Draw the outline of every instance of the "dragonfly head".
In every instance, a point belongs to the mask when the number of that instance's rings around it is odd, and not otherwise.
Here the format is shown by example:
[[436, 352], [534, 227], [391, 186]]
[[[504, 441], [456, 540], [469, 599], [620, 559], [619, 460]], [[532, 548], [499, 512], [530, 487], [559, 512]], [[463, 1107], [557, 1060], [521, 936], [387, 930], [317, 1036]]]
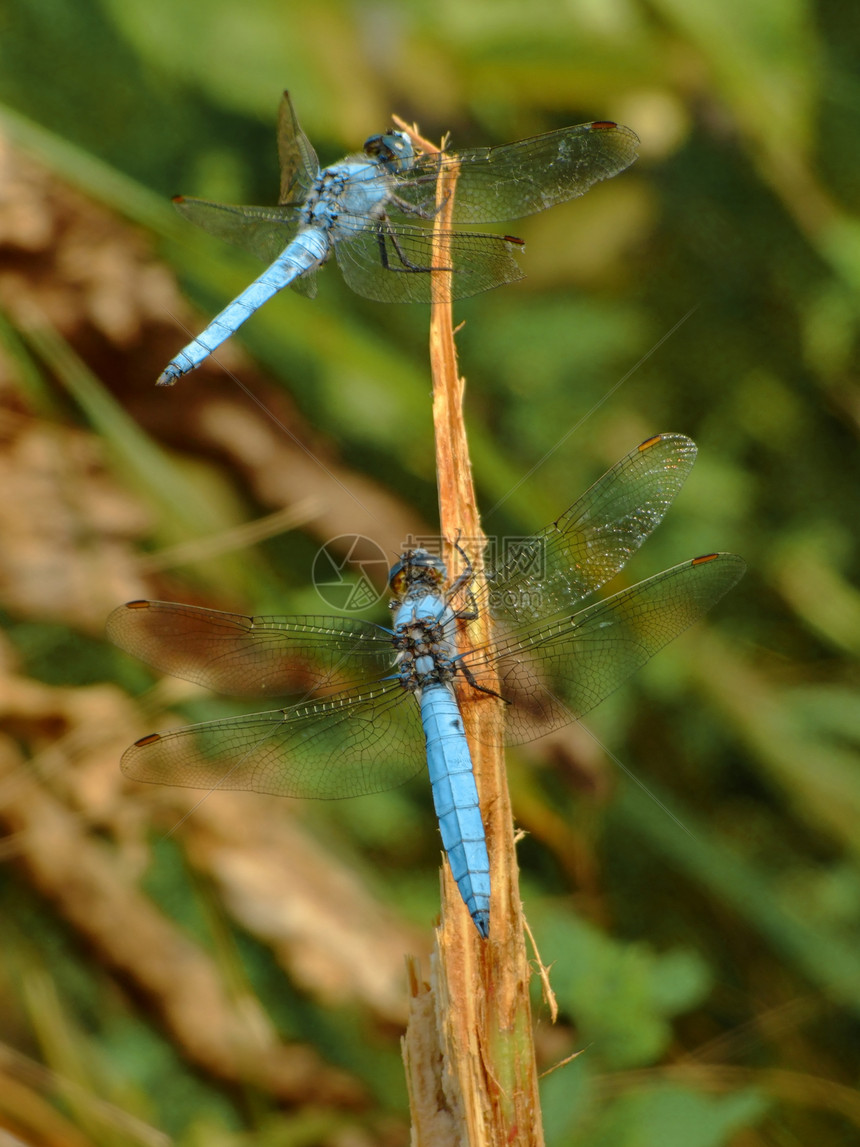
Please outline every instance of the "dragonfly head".
[[436, 592], [447, 580], [447, 568], [441, 557], [421, 548], [404, 552], [400, 559], [391, 569], [389, 575], [389, 586], [393, 594], [401, 598], [416, 590], [423, 592]]
[[411, 141], [405, 133], [398, 131], [392, 131], [385, 134], [380, 134], [369, 137], [365, 142], [364, 147], [365, 154], [378, 159], [380, 163], [393, 173], [398, 173], [410, 170], [416, 155]]

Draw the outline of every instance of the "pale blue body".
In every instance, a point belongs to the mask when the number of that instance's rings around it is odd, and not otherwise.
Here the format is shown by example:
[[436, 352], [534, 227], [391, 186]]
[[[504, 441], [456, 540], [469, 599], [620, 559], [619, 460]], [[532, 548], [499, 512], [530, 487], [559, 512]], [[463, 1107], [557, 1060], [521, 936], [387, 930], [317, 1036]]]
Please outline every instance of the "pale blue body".
[[[174, 202], [182, 214], [205, 230], [262, 258], [270, 267], [212, 321], [206, 330], [175, 356], [159, 378], [159, 385], [170, 385], [198, 365], [274, 294], [289, 286], [311, 297], [315, 292], [315, 272], [334, 252], [348, 286], [364, 297], [384, 302], [428, 302], [467, 297], [523, 277], [517, 257], [524, 244], [512, 236], [456, 230], [445, 233], [441, 248], [434, 239], [440, 174], [457, 173], [454, 224], [499, 222], [523, 217], [585, 193], [594, 183], [613, 176], [634, 162], [638, 140], [631, 130], [608, 121], [579, 125], [499, 147], [417, 155], [407, 134], [395, 130], [368, 138], [363, 152], [323, 169], [295, 114], [288, 92], [281, 104], [278, 135], [281, 176], [280, 204], [274, 207], [228, 205], [179, 196]], [[445, 250], [443, 266], [436, 251]]]
[[440, 596], [424, 593], [405, 599], [395, 612], [393, 626], [395, 635], [411, 630], [420, 644], [423, 632], [438, 625], [444, 637], [434, 642], [432, 650], [400, 656], [401, 679], [409, 680], [418, 700], [426, 742], [427, 760], [433, 798], [443, 844], [453, 876], [471, 916], [483, 937], [488, 936], [490, 884], [488, 853], [472, 762], [458, 705], [450, 681], [456, 670], [455, 613]]
[[[158, 380], [158, 385], [170, 385], [183, 375], [194, 369], [225, 341], [257, 310], [276, 294], [296, 282], [299, 277], [312, 272], [328, 259], [335, 243], [353, 236], [371, 220], [384, 217], [386, 203], [391, 193], [392, 177], [386, 170], [382, 160], [363, 157], [352, 157], [321, 172], [301, 213], [302, 223], [299, 231], [270, 266], [209, 323], [208, 327], [172, 359]], [[408, 149], [406, 164], [411, 160], [412, 151], [404, 135]], [[358, 227], [356, 220], [364, 221]]]

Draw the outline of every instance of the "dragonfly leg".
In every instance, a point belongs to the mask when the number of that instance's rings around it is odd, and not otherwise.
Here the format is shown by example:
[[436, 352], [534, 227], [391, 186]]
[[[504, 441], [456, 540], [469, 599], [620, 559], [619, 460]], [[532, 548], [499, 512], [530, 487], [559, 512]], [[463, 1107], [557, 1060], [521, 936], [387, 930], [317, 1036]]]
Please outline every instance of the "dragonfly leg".
[[470, 603], [469, 608], [457, 610], [455, 614], [458, 620], [476, 620], [478, 616], [477, 606], [472, 591], [468, 588], [474, 576], [472, 564], [467, 554], [460, 544], [460, 531], [453, 543], [454, 547], [463, 559], [464, 569], [447, 590], [446, 598], [449, 603], [462, 589], [467, 588], [467, 599]]
[[[455, 617], [459, 620], [476, 620], [479, 614], [472, 590], [467, 588], [474, 577], [473, 566], [467, 554], [460, 544], [460, 532], [452, 544], [463, 559], [465, 568], [451, 585], [446, 596], [449, 602], [461, 590], [465, 588], [471, 608], [456, 610]], [[453, 659], [455, 666], [463, 675], [468, 683], [476, 690], [500, 699], [508, 703], [504, 697], [496, 691], [480, 684], [461, 655]]]
[[477, 680], [465, 661], [459, 657], [454, 660], [457, 668], [463, 675], [470, 686], [476, 690], [503, 701], [506, 705], [512, 703], [496, 690], [495, 690], [480, 684]]
[[[404, 273], [429, 273], [433, 271], [453, 271], [454, 267], [434, 267], [415, 264], [410, 259], [400, 244], [395, 231], [391, 226], [387, 218], [383, 218], [377, 225], [377, 238], [382, 266], [388, 271]], [[390, 260], [386, 240], [390, 240], [392, 246], [403, 266], [393, 266]]]

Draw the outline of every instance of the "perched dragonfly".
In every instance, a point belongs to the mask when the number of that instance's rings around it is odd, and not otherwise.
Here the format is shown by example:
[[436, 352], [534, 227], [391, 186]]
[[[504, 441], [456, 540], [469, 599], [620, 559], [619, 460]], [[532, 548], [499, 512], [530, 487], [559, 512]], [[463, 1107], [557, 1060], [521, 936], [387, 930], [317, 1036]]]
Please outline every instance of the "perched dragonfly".
[[514, 237], [457, 231], [446, 234], [444, 262], [434, 258], [432, 223], [440, 208], [436, 201], [440, 173], [457, 171], [453, 220], [458, 224], [480, 224], [518, 219], [584, 194], [595, 182], [615, 176], [635, 161], [638, 138], [632, 130], [611, 122], [595, 122], [557, 130], [507, 145], [430, 154], [416, 154], [408, 134], [395, 130], [369, 137], [362, 152], [323, 169], [299, 124], [288, 92], [284, 93], [279, 116], [278, 140], [281, 175], [279, 207], [233, 206], [179, 196], [173, 202], [184, 216], [212, 234], [251, 252], [271, 265], [171, 361], [157, 382], [167, 386], [195, 368], [273, 295], [288, 286], [312, 298], [316, 292], [315, 272], [334, 252], [348, 285], [360, 295], [382, 302], [430, 302], [443, 288], [450, 298], [466, 297], [523, 277], [514, 253], [524, 245]]
[[[746, 566], [733, 554], [711, 554], [690, 560], [581, 609], [579, 604], [620, 570], [660, 521], [689, 474], [697, 449], [684, 435], [664, 434], [647, 440], [603, 476], [553, 524], [512, 551], [480, 585], [468, 566], [450, 586], [442, 560], [422, 549], [405, 552], [390, 573], [393, 618], [389, 627], [358, 619], [309, 616], [248, 617], [180, 604], [134, 601], [113, 611], [106, 626], [111, 641], [160, 670], [235, 696], [273, 696], [304, 689], [306, 699], [285, 708], [199, 724], [141, 738], [122, 756], [122, 771], [134, 780], [210, 789], [238, 789], [301, 798], [341, 798], [394, 788], [418, 772], [426, 758], [444, 847], [464, 901], [481, 935], [488, 936], [490, 891], [487, 851], [472, 766], [456, 695], [497, 693], [504, 700], [509, 743], [521, 743], [586, 715], [661, 648], [698, 619], [740, 579]], [[488, 646], [459, 649], [458, 632], [486, 608], [496, 618], [495, 636]]]

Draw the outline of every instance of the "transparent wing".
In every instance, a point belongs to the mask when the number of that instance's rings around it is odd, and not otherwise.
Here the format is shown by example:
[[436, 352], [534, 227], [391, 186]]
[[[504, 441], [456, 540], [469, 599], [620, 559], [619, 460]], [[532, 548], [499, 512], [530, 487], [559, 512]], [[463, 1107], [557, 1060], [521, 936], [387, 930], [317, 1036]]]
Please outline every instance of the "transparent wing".
[[296, 293], [310, 299], [316, 298], [318, 287], [316, 269], [305, 271], [305, 272], [295, 279], [290, 284], [290, 289]]
[[237, 696], [283, 696], [309, 690], [341, 688], [349, 681], [365, 683], [387, 673], [395, 660], [390, 633], [368, 622], [355, 619], [319, 616], [251, 617], [182, 604], [135, 600], [114, 610], [106, 623], [107, 636], [115, 645], [164, 673], [188, 680], [225, 694]]
[[733, 554], [713, 554], [678, 565], [562, 620], [495, 643], [491, 650], [467, 656], [468, 665], [480, 676], [482, 667], [494, 663], [499, 673], [501, 694], [509, 703], [506, 710], [509, 743], [525, 742], [589, 713], [661, 649], [701, 617], [742, 577], [746, 566], [742, 559]]
[[522, 242], [513, 238], [471, 233], [449, 233], [444, 240], [447, 250], [444, 263], [435, 255], [432, 229], [403, 224], [393, 228], [387, 220], [377, 221], [358, 221], [356, 233], [335, 243], [335, 252], [346, 282], [358, 294], [380, 302], [438, 302], [449, 290], [451, 299], [464, 298], [524, 277], [514, 253], [521, 249]]
[[284, 709], [200, 724], [142, 738], [123, 753], [121, 771], [134, 780], [192, 788], [242, 790], [299, 798], [330, 799], [363, 795], [395, 788], [419, 772], [425, 760], [424, 738], [417, 704], [396, 680], [369, 691], [337, 694], [325, 700]]
[[222, 204], [199, 199], [180, 196], [173, 199], [176, 209], [188, 220], [214, 236], [254, 255], [266, 263], [272, 262], [286, 247], [295, 236], [299, 223], [299, 209], [289, 206], [265, 207]]
[[601, 587], [624, 566], [662, 519], [693, 467], [697, 446], [684, 435], [664, 434], [647, 439], [593, 484], [556, 522], [528, 540], [510, 539], [497, 558], [498, 564], [476, 597], [480, 606], [486, 603], [494, 617], [514, 627], [569, 611], [588, 595]]
[[281, 180], [279, 202], [283, 204], [304, 202], [320, 170], [318, 158], [310, 142], [300, 127], [289, 93], [285, 91], [279, 108], [278, 131], [278, 148]]
[[482, 223], [507, 221], [527, 216], [582, 195], [597, 182], [610, 178], [631, 165], [637, 157], [638, 137], [628, 128], [611, 122], [595, 122], [557, 130], [502, 146], [462, 150], [437, 156], [423, 155], [397, 185], [397, 194], [413, 206], [431, 212], [435, 203], [436, 181], [440, 167], [459, 167], [455, 196], [454, 219], [457, 223]]

